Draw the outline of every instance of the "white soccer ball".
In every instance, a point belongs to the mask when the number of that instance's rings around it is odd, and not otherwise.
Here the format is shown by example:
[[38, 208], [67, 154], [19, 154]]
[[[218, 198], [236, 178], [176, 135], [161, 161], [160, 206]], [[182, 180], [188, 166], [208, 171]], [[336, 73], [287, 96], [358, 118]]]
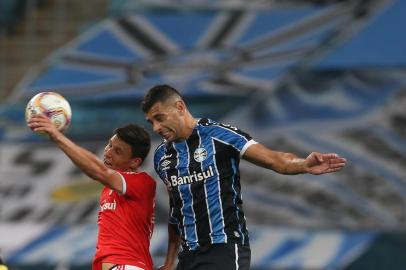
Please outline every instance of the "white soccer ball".
[[71, 121], [72, 113], [70, 105], [66, 99], [61, 95], [57, 93], [53, 92], [41, 92], [31, 98], [27, 105], [25, 112], [25, 118], [27, 123], [32, 116], [33, 115], [41, 113], [48, 117], [57, 129], [62, 132], [66, 131]]

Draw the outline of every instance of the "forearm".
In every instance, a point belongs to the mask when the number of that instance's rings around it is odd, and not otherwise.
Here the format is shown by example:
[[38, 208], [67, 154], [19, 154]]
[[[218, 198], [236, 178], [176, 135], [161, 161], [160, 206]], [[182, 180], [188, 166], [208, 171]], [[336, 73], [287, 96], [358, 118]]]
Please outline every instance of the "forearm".
[[96, 155], [85, 149], [79, 146], [70, 140], [66, 137], [62, 135], [63, 136], [57, 136], [56, 138], [52, 138], [60, 149], [71, 159], [73, 163], [87, 175], [91, 178], [99, 181], [103, 182], [103, 175], [107, 173], [108, 169]]
[[298, 174], [307, 172], [306, 167], [305, 159], [300, 158], [294, 154], [290, 153], [280, 152], [271, 150], [260, 144], [256, 144], [249, 147], [246, 151], [243, 157], [248, 161], [254, 164], [265, 168], [274, 170], [276, 172], [283, 174]]
[[305, 163], [305, 159], [299, 157], [291, 153], [287, 153], [277, 152], [278, 157], [272, 169], [279, 173], [283, 174], [290, 175], [305, 173], [307, 172], [306, 170]]
[[165, 266], [169, 268], [166, 269], [174, 269], [180, 245], [181, 240], [180, 237], [174, 229], [172, 224], [168, 224], [168, 244], [167, 255], [165, 261]]
[[113, 170], [106, 167], [102, 161], [89, 151], [77, 145], [67, 138], [59, 131], [55, 127], [47, 117], [41, 114], [31, 116], [28, 125], [34, 132], [40, 132], [47, 133], [50, 139], [54, 141], [57, 145], [72, 161], [75, 165], [91, 178], [98, 181], [107, 186], [119, 192], [122, 192], [122, 178]]
[[293, 154], [275, 151], [271, 150], [260, 144], [251, 145], [244, 153], [243, 158], [252, 163], [265, 168], [271, 169], [279, 173], [291, 175], [292, 174], [308, 173], [316, 175], [340, 171], [346, 164], [346, 159], [342, 158], [337, 154], [333, 153], [323, 154], [324, 153], [313, 152], [304, 159], [300, 158]]

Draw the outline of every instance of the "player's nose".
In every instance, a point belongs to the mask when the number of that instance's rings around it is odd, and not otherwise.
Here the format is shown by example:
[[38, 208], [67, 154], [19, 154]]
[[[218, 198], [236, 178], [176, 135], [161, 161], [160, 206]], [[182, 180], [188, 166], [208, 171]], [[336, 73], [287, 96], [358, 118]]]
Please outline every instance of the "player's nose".
[[161, 127], [159, 123], [155, 122], [153, 124], [153, 130], [155, 133], [159, 133], [161, 129]]
[[106, 146], [104, 152], [104, 156], [106, 157], [110, 157], [111, 152], [112, 148], [108, 146]]

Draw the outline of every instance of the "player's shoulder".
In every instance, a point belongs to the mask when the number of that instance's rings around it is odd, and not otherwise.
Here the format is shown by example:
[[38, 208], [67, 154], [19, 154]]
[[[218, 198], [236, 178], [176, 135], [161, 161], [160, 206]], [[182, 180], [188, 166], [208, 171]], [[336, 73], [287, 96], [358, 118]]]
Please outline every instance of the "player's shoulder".
[[156, 188], [156, 182], [154, 178], [146, 172], [139, 172], [139, 176], [143, 178], [142, 180], [144, 184], [148, 185], [149, 189], [154, 192], [155, 192]]
[[199, 120], [198, 118], [198, 123], [197, 123], [199, 126], [206, 127], [218, 125], [218, 122], [215, 121], [211, 119], [207, 118], [200, 118]]
[[208, 118], [200, 118], [198, 121], [198, 126], [200, 130], [210, 130], [214, 129], [219, 128], [225, 124], [223, 124]]
[[250, 135], [249, 134], [234, 126], [233, 125], [217, 122], [207, 118], [203, 118], [198, 121], [199, 127], [199, 134], [206, 134], [204, 135], [220, 138], [223, 140], [228, 140], [239, 139], [243, 138], [246, 142], [252, 139]]
[[236, 127], [225, 123], [218, 122], [208, 118], [202, 118], [198, 120], [198, 125], [204, 129], [206, 128], [211, 129], [229, 130], [233, 131], [237, 131], [240, 130]]
[[150, 184], [155, 185], [156, 183], [153, 177], [146, 172], [144, 171], [141, 171], [137, 172], [123, 172], [122, 175], [127, 179], [131, 180], [142, 181]]
[[144, 178], [149, 180], [153, 180], [153, 179], [147, 172], [141, 171], [134, 172], [130, 171], [125, 171], [127, 172], [119, 172], [124, 176], [126, 176], [136, 178]]
[[165, 151], [166, 145], [165, 141], [162, 141], [157, 147], [154, 152], [154, 157], [156, 158], [160, 156], [164, 155]]
[[147, 172], [141, 171], [143, 172], [139, 172], [140, 176], [141, 176], [149, 181], [156, 183], [155, 182], [155, 181], [153, 177], [149, 174]]

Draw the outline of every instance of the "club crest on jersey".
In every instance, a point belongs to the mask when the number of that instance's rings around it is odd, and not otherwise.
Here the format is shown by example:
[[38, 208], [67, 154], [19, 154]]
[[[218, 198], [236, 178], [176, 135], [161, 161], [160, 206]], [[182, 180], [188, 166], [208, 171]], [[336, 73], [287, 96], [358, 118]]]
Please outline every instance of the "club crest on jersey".
[[200, 162], [204, 161], [207, 157], [207, 152], [205, 148], [202, 148], [201, 147], [197, 148], [194, 152], [194, 157], [195, 161]]

